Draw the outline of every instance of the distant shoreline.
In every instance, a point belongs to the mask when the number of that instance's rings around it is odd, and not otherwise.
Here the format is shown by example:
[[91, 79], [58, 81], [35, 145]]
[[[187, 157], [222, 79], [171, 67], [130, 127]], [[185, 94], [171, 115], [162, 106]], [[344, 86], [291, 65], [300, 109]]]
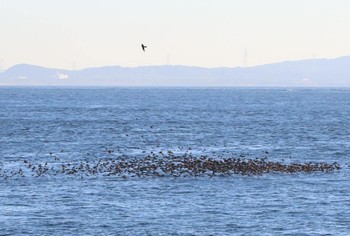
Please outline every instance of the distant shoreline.
[[209, 68], [189, 66], [168, 66], [170, 65], [156, 66], [127, 67], [113, 66], [90, 68], [79, 70], [67, 70], [48, 68], [33, 65], [23, 64], [16, 65], [0, 73], [0, 86], [51, 86], [118, 87], [217, 87], [275, 87], [279, 88], [284, 87], [290, 87], [294, 88], [301, 87], [326, 87], [350, 87], [350, 56], [331, 59], [314, 59], [295, 61], [289, 61], [271, 64], [262, 65], [251, 67], [223, 67]]

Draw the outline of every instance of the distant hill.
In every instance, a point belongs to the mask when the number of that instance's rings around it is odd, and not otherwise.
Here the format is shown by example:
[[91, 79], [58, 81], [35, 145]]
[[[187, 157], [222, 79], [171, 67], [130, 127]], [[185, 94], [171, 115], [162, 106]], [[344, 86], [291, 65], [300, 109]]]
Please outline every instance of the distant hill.
[[158, 66], [128, 67], [113, 66], [94, 68], [90, 68], [79, 70], [67, 70], [47, 68], [25, 64], [16, 65], [0, 73], [0, 85], [29, 86], [206, 86], [210, 87], [221, 86], [248, 86], [273, 87], [350, 87], [350, 56], [333, 59], [313, 59], [297, 61], [289, 61], [251, 67], [221, 68], [209, 68], [185, 66], [172, 66], [168, 65]]

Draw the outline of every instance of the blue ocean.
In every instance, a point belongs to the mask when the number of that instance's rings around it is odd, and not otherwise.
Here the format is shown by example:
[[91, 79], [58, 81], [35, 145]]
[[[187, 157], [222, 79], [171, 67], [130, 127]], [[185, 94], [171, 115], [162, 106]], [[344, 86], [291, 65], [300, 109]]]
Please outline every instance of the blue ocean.
[[[145, 88], [51, 87], [0, 87], [0, 235], [345, 235], [350, 234], [350, 89], [278, 88]], [[230, 158], [239, 158], [243, 160], [260, 160], [287, 165], [295, 163], [336, 163], [340, 168], [330, 171], [305, 171], [292, 173], [283, 171], [269, 171], [257, 174], [243, 172], [218, 174], [205, 172], [199, 175], [178, 173], [172, 170], [171, 174], [154, 174], [159, 167], [151, 163], [151, 172], [135, 172], [135, 163], [153, 158], [162, 158], [158, 162], [176, 169], [180, 159], [170, 159], [183, 157], [201, 160], [220, 160]]]

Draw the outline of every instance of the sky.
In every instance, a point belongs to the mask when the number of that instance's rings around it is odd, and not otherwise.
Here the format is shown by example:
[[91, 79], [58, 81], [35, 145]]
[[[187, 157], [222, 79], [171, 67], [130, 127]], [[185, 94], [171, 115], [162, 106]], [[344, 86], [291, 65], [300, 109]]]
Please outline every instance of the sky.
[[[129, 67], [170, 64], [209, 67], [228, 67], [251, 66], [290, 60], [298, 60], [314, 58], [334, 58], [350, 54], [350, 0], [345, 0], [0, 0], [0, 71], [16, 64], [25, 63], [54, 68], [71, 69], [116, 65]], [[141, 50], [141, 43], [147, 45], [146, 53]]]

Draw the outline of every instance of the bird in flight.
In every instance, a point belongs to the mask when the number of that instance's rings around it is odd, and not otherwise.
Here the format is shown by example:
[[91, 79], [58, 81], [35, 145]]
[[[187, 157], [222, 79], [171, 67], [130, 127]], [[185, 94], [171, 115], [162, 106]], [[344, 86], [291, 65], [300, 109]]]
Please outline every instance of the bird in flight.
[[145, 47], [146, 48], [148, 47], [143, 44], [141, 44], [142, 50], [145, 51]]

